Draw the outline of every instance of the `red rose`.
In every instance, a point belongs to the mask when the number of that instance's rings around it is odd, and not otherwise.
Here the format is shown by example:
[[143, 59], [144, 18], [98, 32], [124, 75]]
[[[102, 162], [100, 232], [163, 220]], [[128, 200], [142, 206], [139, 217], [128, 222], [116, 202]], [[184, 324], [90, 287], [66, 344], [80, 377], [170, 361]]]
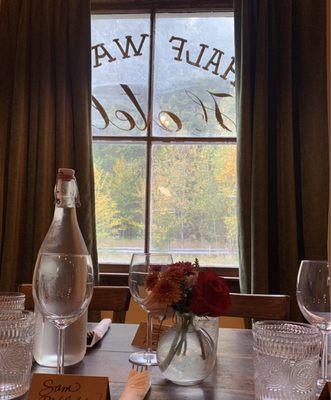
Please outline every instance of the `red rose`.
[[216, 275], [216, 273], [211, 269], [207, 269], [199, 272], [197, 282], [193, 289], [191, 301], [188, 308], [195, 314], [200, 316], [205, 315], [213, 317], [217, 317], [223, 314], [227, 310], [230, 305], [230, 299], [229, 290], [223, 278]]

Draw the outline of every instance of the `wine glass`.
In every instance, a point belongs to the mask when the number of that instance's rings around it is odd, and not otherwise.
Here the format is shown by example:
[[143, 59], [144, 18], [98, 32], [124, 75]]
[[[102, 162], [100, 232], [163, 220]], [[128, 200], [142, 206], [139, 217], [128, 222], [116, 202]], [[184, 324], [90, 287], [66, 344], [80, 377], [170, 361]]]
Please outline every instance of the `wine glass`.
[[301, 263], [297, 279], [297, 301], [301, 311], [306, 320], [319, 328], [322, 334], [323, 340], [321, 367], [321, 378], [318, 382], [318, 386], [323, 386], [328, 378], [328, 335], [331, 329], [331, 319], [330, 296], [331, 287], [330, 284], [330, 269], [327, 261], [313, 261], [303, 260]]
[[147, 313], [147, 347], [146, 351], [132, 353], [129, 358], [132, 363], [140, 365], [157, 365], [156, 353], [152, 349], [152, 313], [146, 300], [149, 295], [149, 291], [146, 289], [145, 282], [146, 278], [151, 271], [156, 270], [160, 271], [165, 269], [173, 263], [172, 255], [168, 254], [160, 253], [137, 253], [132, 255], [129, 273], [129, 285], [131, 294], [133, 298]]
[[64, 329], [75, 321], [86, 311], [91, 299], [93, 291], [93, 272], [92, 261], [90, 255], [79, 255], [55, 253], [39, 253], [33, 277], [33, 295], [37, 306], [42, 315], [51, 323], [55, 325], [58, 331], [57, 367], [58, 373], [62, 374], [64, 370]]

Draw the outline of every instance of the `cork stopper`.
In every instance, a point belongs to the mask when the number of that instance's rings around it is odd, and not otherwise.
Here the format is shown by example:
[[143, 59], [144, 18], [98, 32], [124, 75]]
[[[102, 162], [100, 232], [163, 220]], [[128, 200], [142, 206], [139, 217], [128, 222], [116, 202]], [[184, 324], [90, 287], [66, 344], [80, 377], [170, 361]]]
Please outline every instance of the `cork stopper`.
[[75, 179], [75, 170], [67, 168], [59, 168], [58, 171], [58, 178], [63, 179], [61, 180], [69, 181], [73, 179]]

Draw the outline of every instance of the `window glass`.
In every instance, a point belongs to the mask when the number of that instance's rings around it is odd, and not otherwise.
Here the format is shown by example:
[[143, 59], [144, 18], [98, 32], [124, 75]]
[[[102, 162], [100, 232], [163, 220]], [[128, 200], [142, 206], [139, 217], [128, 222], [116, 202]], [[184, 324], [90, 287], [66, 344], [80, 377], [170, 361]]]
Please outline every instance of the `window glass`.
[[233, 18], [227, 17], [220, 13], [183, 13], [179, 14], [156, 14], [155, 49], [154, 102], [153, 134], [157, 136], [171, 136], [175, 135], [204, 137], [209, 136], [235, 136], [234, 61], [234, 25]]
[[173, 254], [176, 260], [189, 260], [193, 261], [196, 256], [203, 265], [234, 264], [238, 263], [236, 207], [236, 145], [195, 144], [191, 145], [160, 144], [154, 146], [152, 164], [153, 177], [152, 182], [152, 208], [151, 217], [152, 225], [151, 240], [152, 251], [167, 251]]
[[92, 117], [92, 135], [125, 136], [137, 136], [146, 135], [147, 108], [148, 100], [149, 58], [149, 43], [150, 20], [149, 15], [136, 15], [132, 16], [124, 15], [103, 15], [93, 16], [92, 23]]
[[98, 142], [93, 144], [95, 187], [96, 215], [96, 222], [98, 253], [99, 262], [129, 263], [132, 252], [144, 251], [144, 227], [146, 179], [146, 146], [142, 144]]

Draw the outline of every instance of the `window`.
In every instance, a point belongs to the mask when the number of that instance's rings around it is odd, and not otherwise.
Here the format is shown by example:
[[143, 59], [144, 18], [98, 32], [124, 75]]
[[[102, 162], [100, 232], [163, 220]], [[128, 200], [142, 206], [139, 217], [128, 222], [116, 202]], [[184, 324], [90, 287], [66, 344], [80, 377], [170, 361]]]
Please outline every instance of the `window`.
[[238, 264], [236, 203], [236, 141], [234, 75], [234, 23], [232, 14], [224, 12], [180, 12], [92, 15], [92, 125], [95, 174], [98, 255], [100, 264], [129, 264], [132, 252], [147, 251], [171, 252], [175, 259], [193, 260], [198, 257], [202, 265], [233, 266]]

